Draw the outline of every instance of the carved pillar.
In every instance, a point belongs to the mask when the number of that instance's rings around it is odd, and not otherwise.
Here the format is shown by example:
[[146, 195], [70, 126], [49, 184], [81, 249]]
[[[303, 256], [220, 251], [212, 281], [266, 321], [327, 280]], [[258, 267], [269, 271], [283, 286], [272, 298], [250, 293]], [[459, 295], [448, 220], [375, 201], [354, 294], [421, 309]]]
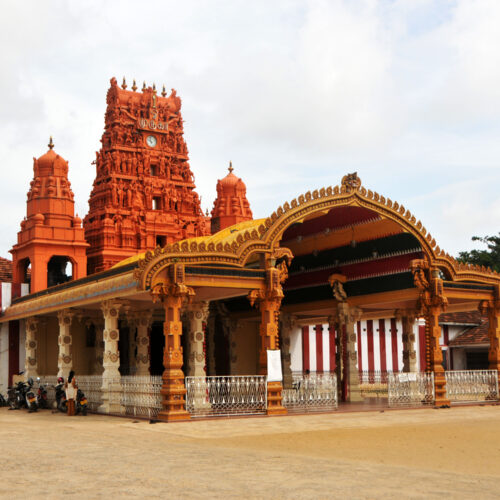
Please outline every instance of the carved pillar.
[[396, 318], [401, 320], [402, 324], [403, 360], [403, 372], [418, 372], [417, 359], [415, 348], [415, 340], [414, 327], [416, 319], [416, 313], [412, 311], [396, 311]]
[[207, 375], [213, 376], [216, 374], [215, 357], [215, 323], [216, 315], [212, 310], [208, 317], [207, 342], [207, 347], [208, 347], [206, 355], [207, 357], [206, 361], [207, 367]]
[[36, 317], [30, 317], [25, 320], [26, 337], [25, 342], [26, 351], [25, 358], [25, 378], [36, 378], [38, 375], [38, 370], [37, 347], [38, 345], [36, 337], [39, 324], [39, 319]]
[[356, 324], [361, 316], [361, 310], [354, 307], [350, 307], [346, 302], [342, 302], [337, 305], [338, 320], [341, 331], [344, 327], [346, 332], [345, 339], [345, 344], [343, 347], [345, 350], [343, 373], [347, 384], [347, 390], [346, 401], [353, 402], [363, 401], [360, 391], [359, 382], [358, 356], [357, 353], [357, 339]]
[[94, 366], [93, 373], [100, 376], [103, 372], [103, 368], [104, 344], [103, 335], [104, 323], [101, 321], [94, 321], [93, 322], [95, 330], [96, 339], [95, 340], [95, 351]]
[[57, 376], [66, 379], [73, 367], [72, 350], [72, 338], [71, 329], [72, 319], [74, 315], [73, 311], [67, 309], [58, 312], [59, 330], [58, 345], [59, 343], [58, 368], [58, 372]]
[[[252, 306], [258, 301], [261, 315], [260, 332], [260, 343], [258, 369], [258, 373], [262, 375], [267, 375], [267, 350], [279, 350], [279, 339], [278, 335], [280, 306], [283, 296], [281, 284], [287, 276], [287, 262], [291, 262], [291, 256], [286, 256], [284, 260], [272, 267], [273, 261], [268, 262], [269, 267], [266, 272], [266, 288], [263, 290], [254, 290], [250, 292], [248, 298]], [[267, 415], [287, 414], [286, 408], [282, 406], [282, 391], [283, 387], [281, 382], [268, 382], [267, 387], [267, 398], [268, 402]]]
[[496, 299], [491, 301], [481, 301], [479, 308], [482, 315], [487, 314], [489, 323], [488, 332], [490, 345], [488, 357], [490, 370], [497, 370], [500, 386], [500, 300], [497, 298], [500, 296], [500, 292], [497, 286], [495, 292]]
[[104, 329], [103, 334], [104, 346], [102, 384], [102, 398], [103, 402], [97, 410], [101, 413], [123, 413], [124, 409], [120, 403], [122, 389], [119, 370], [120, 362], [120, 358], [118, 346], [119, 336], [118, 320], [120, 307], [122, 307], [123, 303], [115, 300], [108, 300], [101, 303], [101, 308], [104, 318]]
[[136, 365], [137, 370], [135, 375], [142, 376], [150, 376], [150, 358], [149, 347], [150, 343], [149, 330], [151, 325], [152, 315], [151, 311], [144, 311], [137, 314], [136, 319], [137, 331], [136, 346], [137, 344]]
[[291, 345], [291, 334], [295, 325], [296, 317], [290, 314], [281, 313], [281, 326], [282, 346], [281, 344], [282, 354], [283, 382], [283, 387], [286, 389], [291, 389], [293, 385], [293, 377], [291, 367], [291, 353], [290, 349]]
[[229, 368], [231, 376], [237, 374], [237, 363], [238, 359], [237, 354], [237, 343], [238, 331], [241, 327], [241, 323], [237, 320], [229, 321], [228, 333], [229, 355], [229, 362], [230, 366]]
[[442, 312], [442, 306], [429, 306], [425, 315], [426, 326], [428, 326], [430, 341], [430, 356], [431, 368], [434, 374], [435, 396], [435, 402], [436, 406], [450, 406], [450, 401], [447, 397], [446, 390], [446, 386], [445, 371], [442, 365], [443, 361], [442, 349], [440, 345], [441, 327], [439, 324], [439, 317]]
[[158, 419], [166, 421], [186, 420], [190, 418], [190, 414], [186, 411], [185, 404], [186, 389], [184, 383], [184, 374], [182, 370], [183, 360], [183, 352], [181, 344], [182, 329], [181, 314], [181, 310], [183, 299], [186, 295], [174, 285], [167, 287], [161, 287], [161, 290], [155, 292], [160, 298], [163, 304], [165, 310], [164, 333], [165, 339], [164, 358], [163, 363], [164, 367], [164, 371], [162, 376], [163, 382], [161, 393], [163, 397], [162, 403], [163, 409], [158, 415]]
[[440, 344], [441, 328], [439, 324], [439, 315], [446, 309], [448, 301], [444, 293], [443, 281], [440, 277], [440, 272], [437, 267], [433, 267], [429, 261], [425, 259], [416, 259], [410, 262], [411, 271], [413, 275], [415, 285], [420, 291], [420, 295], [418, 304], [420, 313], [425, 317], [426, 359], [426, 372], [434, 372], [435, 400], [436, 406], [449, 406], [450, 402], [446, 394], [446, 386], [445, 371], [442, 365], [443, 360], [442, 351]]
[[337, 390], [338, 400], [341, 401], [342, 391], [343, 358], [342, 355], [343, 351], [342, 334], [342, 326], [339, 322], [338, 315], [333, 315], [328, 317], [329, 331], [334, 332], [335, 338], [335, 371], [337, 382]]
[[204, 345], [205, 335], [204, 331], [206, 322], [208, 317], [209, 307], [208, 302], [203, 301], [194, 303], [188, 306], [187, 315], [187, 319], [189, 335], [188, 347], [189, 351], [188, 356], [188, 365], [186, 368], [186, 375], [191, 376], [202, 377], [206, 376], [205, 369], [205, 362]]

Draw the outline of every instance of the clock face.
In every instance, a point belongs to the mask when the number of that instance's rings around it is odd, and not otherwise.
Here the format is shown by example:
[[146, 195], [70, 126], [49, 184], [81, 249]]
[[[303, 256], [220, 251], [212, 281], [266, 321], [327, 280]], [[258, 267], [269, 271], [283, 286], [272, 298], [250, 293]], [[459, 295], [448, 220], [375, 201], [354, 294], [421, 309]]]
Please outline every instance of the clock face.
[[147, 145], [152, 148], [156, 146], [157, 142], [157, 140], [155, 136], [149, 135], [148, 137], [147, 135], [146, 141]]

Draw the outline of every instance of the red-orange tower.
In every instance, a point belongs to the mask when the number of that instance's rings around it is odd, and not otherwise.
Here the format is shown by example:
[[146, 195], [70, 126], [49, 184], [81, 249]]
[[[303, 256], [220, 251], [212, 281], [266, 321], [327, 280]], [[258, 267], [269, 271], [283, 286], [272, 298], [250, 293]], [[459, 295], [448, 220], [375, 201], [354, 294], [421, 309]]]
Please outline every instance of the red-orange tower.
[[[68, 162], [54, 152], [52, 138], [50, 138], [49, 151], [38, 159], [34, 159], [34, 174], [27, 197], [27, 216], [21, 223], [21, 230], [18, 234], [17, 242], [10, 251], [13, 256], [13, 282], [26, 282], [28, 278], [28, 270], [31, 266], [31, 280], [30, 293], [73, 279], [77, 279], [86, 276], [86, 250], [88, 246], [85, 240], [80, 218], [74, 214], [74, 197], [68, 178]], [[72, 269], [69, 273], [68, 263]]]
[[121, 89], [113, 77], [107, 95], [107, 106], [101, 150], [96, 153], [96, 176], [89, 201], [89, 212], [84, 221], [85, 236], [90, 246], [87, 253], [89, 274], [106, 269], [129, 256], [182, 239], [209, 234], [206, 219], [202, 212], [199, 197], [195, 190], [194, 178], [188, 162], [188, 152], [183, 136], [183, 122], [180, 111], [181, 101], [174, 89], [168, 97], [164, 87], [160, 97], [154, 88], [143, 86], [142, 92], [138, 92], [134, 81], [132, 90], [128, 90], [124, 79]]
[[253, 219], [253, 217], [249, 202], [246, 197], [246, 186], [240, 178], [233, 174], [232, 162], [230, 162], [228, 175], [217, 182], [217, 196], [212, 210], [211, 229], [212, 234], [218, 231], [237, 223]]

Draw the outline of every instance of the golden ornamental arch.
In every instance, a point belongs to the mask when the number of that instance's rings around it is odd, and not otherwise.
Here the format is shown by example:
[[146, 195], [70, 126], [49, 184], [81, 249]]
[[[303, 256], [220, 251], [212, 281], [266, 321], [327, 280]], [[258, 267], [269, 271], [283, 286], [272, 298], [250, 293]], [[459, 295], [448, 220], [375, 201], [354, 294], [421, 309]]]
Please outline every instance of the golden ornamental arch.
[[460, 263], [454, 258], [442, 250], [420, 221], [402, 205], [362, 186], [358, 175], [354, 173], [343, 176], [340, 186], [328, 187], [306, 193], [281, 206], [269, 217], [251, 229], [239, 231], [219, 243], [193, 240], [186, 240], [147, 252], [140, 261], [135, 273], [139, 289], [149, 289], [153, 279], [162, 269], [174, 263], [194, 265], [198, 264], [229, 265], [241, 268], [257, 253], [272, 255], [279, 252], [279, 243], [285, 230], [293, 224], [302, 222], [313, 214], [326, 214], [333, 208], [343, 206], [355, 206], [367, 208], [381, 216], [397, 223], [407, 232], [413, 235], [420, 243], [428, 265], [441, 269], [455, 281], [478, 281], [495, 284], [500, 283], [500, 274], [485, 267]]

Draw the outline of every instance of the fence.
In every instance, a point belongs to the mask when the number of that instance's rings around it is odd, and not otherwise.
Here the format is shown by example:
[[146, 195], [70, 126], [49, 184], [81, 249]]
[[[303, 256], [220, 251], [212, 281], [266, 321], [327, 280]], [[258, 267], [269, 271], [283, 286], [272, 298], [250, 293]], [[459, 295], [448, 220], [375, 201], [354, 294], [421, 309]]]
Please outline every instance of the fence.
[[359, 375], [360, 393], [363, 398], [388, 398], [388, 378], [389, 372], [385, 371], [360, 371]]
[[388, 403], [390, 407], [413, 406], [433, 404], [435, 399], [434, 390], [434, 378], [433, 373], [417, 372], [419, 373], [388, 373]]
[[162, 382], [161, 376], [122, 376], [120, 380], [122, 387], [122, 393], [121, 404], [124, 406], [126, 415], [140, 416], [144, 417], [154, 418], [162, 408], [161, 401], [162, 397], [160, 393]]
[[266, 413], [267, 405], [267, 380], [266, 376], [249, 375], [251, 376], [221, 376], [199, 377], [186, 377], [185, 380], [187, 392], [186, 397], [186, 408], [192, 417], [211, 416], [246, 415]]
[[293, 380], [292, 389], [283, 389], [282, 393], [283, 397], [282, 402], [283, 406], [287, 408], [289, 413], [298, 412], [312, 412], [331, 411], [336, 410], [338, 406], [337, 391], [337, 381], [335, 373], [327, 373], [314, 373], [308, 374], [296, 373], [292, 374]]
[[498, 372], [495, 370], [458, 370], [445, 372], [447, 396], [451, 402], [497, 401], [499, 399], [498, 384]]

